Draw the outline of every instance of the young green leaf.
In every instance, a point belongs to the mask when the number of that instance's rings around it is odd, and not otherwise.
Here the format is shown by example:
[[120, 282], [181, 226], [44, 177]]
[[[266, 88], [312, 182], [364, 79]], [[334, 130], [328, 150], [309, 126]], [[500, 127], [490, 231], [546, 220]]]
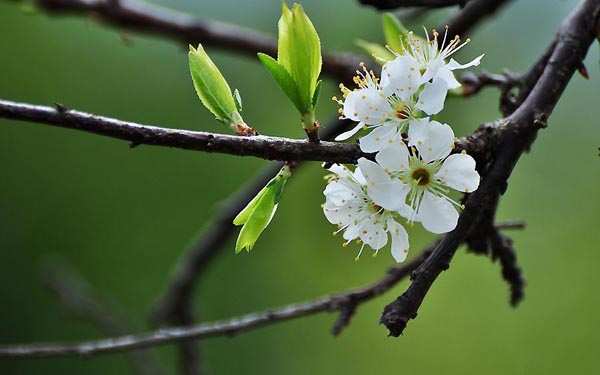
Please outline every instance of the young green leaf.
[[266, 185], [233, 220], [233, 225], [243, 225], [238, 237], [235, 250], [238, 253], [245, 249], [250, 251], [262, 233], [270, 223], [275, 213], [287, 180], [292, 175], [289, 166], [284, 166], [277, 175], [272, 179]]
[[357, 46], [361, 48], [375, 59], [378, 63], [383, 64], [394, 59], [394, 54], [382, 45], [365, 41], [360, 39], [355, 42]]
[[322, 85], [322, 80], [319, 80], [317, 83], [313, 96], [312, 101], [312, 107], [315, 108], [318, 102], [320, 96]]
[[282, 6], [282, 15], [278, 23], [279, 34], [278, 39], [278, 61], [288, 72], [296, 83], [301, 100], [310, 107], [314, 93], [321, 70], [322, 61], [320, 40], [315, 28], [300, 4], [294, 4], [290, 10], [285, 3]]
[[[259, 59], [268, 70], [301, 114], [306, 114], [314, 111], [314, 100], [322, 63], [320, 40], [314, 26], [299, 4], [294, 4], [291, 9], [284, 3], [282, 7], [282, 15], [278, 22], [278, 53], [277, 60], [264, 54], [258, 54]], [[309, 127], [315, 124], [304, 124]]]
[[207, 109], [213, 113], [218, 120], [228, 123], [233, 123], [241, 120], [230, 88], [224, 77], [200, 44], [196, 50], [192, 45], [188, 54], [190, 71], [195, 89], [202, 103]]
[[278, 61], [267, 55], [262, 53], [258, 53], [258, 57], [261, 62], [267, 69], [275, 80], [279, 85], [298, 110], [299, 112], [303, 113], [310, 110], [300, 98], [296, 84], [292, 77], [288, 72]]
[[243, 110], [243, 105], [242, 101], [241, 96], [238, 89], [235, 89], [233, 95], [234, 93], [234, 97], [236, 104], [236, 106], [239, 112], [242, 112]]
[[406, 45], [407, 40], [407, 36], [409, 32], [402, 24], [398, 19], [398, 18], [391, 13], [384, 13], [382, 17], [383, 29], [385, 39], [388, 46], [393, 50], [399, 53], [402, 53], [404, 48], [403, 45]]

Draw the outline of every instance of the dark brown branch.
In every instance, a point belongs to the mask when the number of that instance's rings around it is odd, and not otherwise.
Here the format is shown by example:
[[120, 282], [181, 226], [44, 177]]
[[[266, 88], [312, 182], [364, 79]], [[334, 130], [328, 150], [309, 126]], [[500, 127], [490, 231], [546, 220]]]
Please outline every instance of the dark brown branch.
[[481, 23], [486, 19], [498, 11], [513, 0], [472, 0], [444, 25], [438, 29], [438, 31], [442, 37], [444, 33], [444, 27], [448, 25], [448, 34], [451, 36], [458, 35], [461, 37], [465, 37], [477, 27]]
[[40, 358], [76, 355], [90, 355], [135, 350], [193, 339], [198, 340], [211, 337], [235, 335], [270, 324], [319, 313], [345, 311], [350, 305], [354, 309], [359, 305], [383, 294], [409, 275], [428, 256], [429, 248], [417, 257], [401, 266], [393, 268], [381, 279], [374, 283], [363, 288], [331, 296], [326, 296], [307, 302], [289, 305], [283, 307], [262, 312], [248, 314], [237, 318], [185, 327], [177, 327], [162, 329], [144, 334], [123, 336], [73, 344], [43, 344], [4, 346], [0, 347], [0, 358], [10, 359], [29, 358]]
[[480, 92], [484, 87], [497, 87], [502, 91], [506, 91], [511, 89], [521, 83], [521, 76], [506, 72], [501, 74], [493, 74], [484, 71], [477, 73], [471, 72], [463, 74], [460, 79], [461, 85], [461, 94], [466, 97], [474, 95]]
[[522, 300], [524, 296], [525, 280], [523, 277], [522, 272], [517, 262], [516, 253], [514, 248], [512, 239], [504, 235], [497, 230], [494, 230], [491, 235], [490, 240], [490, 247], [492, 259], [500, 261], [502, 275], [504, 279], [508, 284], [510, 288], [510, 303], [513, 307], [518, 305]]
[[384, 10], [395, 9], [403, 7], [411, 7], [434, 8], [438, 8], [454, 6], [458, 5], [462, 7], [470, 0], [359, 0], [360, 5], [361, 4], [370, 6], [380, 10]]
[[340, 143], [322, 142], [318, 144], [301, 140], [278, 137], [256, 136], [243, 137], [223, 134], [154, 127], [67, 109], [61, 106], [55, 108], [0, 100], [0, 117], [14, 120], [27, 121], [78, 130], [127, 141], [133, 146], [146, 145], [163, 146], [191, 150], [223, 153], [241, 156], [255, 156], [269, 160], [279, 160], [296, 161], [303, 160], [326, 161], [337, 163], [355, 163], [357, 159], [363, 156], [357, 145]]
[[526, 224], [524, 221], [520, 220], [511, 220], [509, 221], [505, 221], [497, 223], [496, 222], [495, 228], [499, 230], [514, 230], [516, 229], [521, 230], [526, 228]]
[[581, 3], [564, 22], [560, 29], [555, 47], [536, 83], [527, 97], [514, 113], [498, 123], [499, 133], [494, 159], [478, 189], [467, 198], [466, 204], [455, 230], [445, 235], [432, 254], [412, 275], [413, 280], [409, 288], [398, 299], [387, 306], [382, 314], [381, 321], [390, 331], [390, 335], [397, 336], [401, 334], [409, 320], [415, 318], [418, 310], [426, 294], [441, 272], [449, 267], [450, 262], [458, 246], [466, 239], [475, 223], [481, 218], [481, 214], [497, 201], [499, 196], [505, 192], [508, 180], [514, 167], [522, 154], [529, 149], [536, 136], [539, 129], [546, 127], [547, 121], [573, 74], [579, 67], [596, 35], [600, 10], [600, 0], [586, 0]]
[[[107, 335], [121, 335], [131, 330], [131, 324], [122, 315], [115, 312], [116, 308], [97, 296], [93, 289], [81, 276], [72, 269], [61, 264], [52, 263], [45, 267], [43, 278], [45, 285], [56, 294], [62, 305], [72, 314], [78, 318], [92, 323], [102, 332]], [[134, 372], [141, 375], [158, 375], [164, 373], [157, 360], [150, 352], [142, 350], [128, 352], [127, 356]]]
[[[203, 20], [181, 13], [157, 6], [134, 0], [36, 0], [38, 5], [49, 13], [60, 15], [89, 15], [109, 25], [125, 30], [150, 34], [172, 39], [185, 45], [201, 43], [206, 46], [238, 52], [254, 58], [259, 51], [275, 56], [277, 51], [275, 39], [253, 30], [221, 22], [210, 20]], [[323, 73], [341, 80], [351, 77], [358, 64], [363, 58], [350, 54], [323, 54]]]

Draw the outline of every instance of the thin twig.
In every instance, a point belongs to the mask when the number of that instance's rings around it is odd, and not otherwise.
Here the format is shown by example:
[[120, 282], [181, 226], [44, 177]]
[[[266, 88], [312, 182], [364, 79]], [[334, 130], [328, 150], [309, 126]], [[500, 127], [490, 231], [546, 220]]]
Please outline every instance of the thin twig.
[[494, 14], [513, 0], [472, 0], [467, 3], [465, 7], [443, 25], [437, 29], [441, 37], [443, 37], [446, 25], [448, 28], [448, 35], [452, 36], [457, 35], [461, 37], [465, 37], [487, 18]]
[[[53, 262], [45, 267], [43, 275], [44, 284], [55, 293], [63, 306], [78, 318], [92, 323], [102, 332], [107, 335], [121, 335], [131, 330], [131, 324], [122, 315], [116, 312], [117, 308], [100, 298], [85, 279], [70, 267]], [[140, 375], [158, 375], [164, 373], [157, 360], [150, 351], [142, 350], [128, 352], [127, 356], [134, 372]]]
[[[89, 15], [107, 24], [121, 29], [160, 36], [174, 40], [185, 45], [201, 43], [206, 46], [237, 52], [253, 58], [259, 51], [273, 56], [277, 55], [277, 45], [275, 39], [254, 30], [212, 20], [204, 20], [154, 5], [134, 0], [35, 0], [39, 7], [51, 14], [84, 16]], [[324, 53], [323, 60], [323, 73], [343, 81], [351, 77], [359, 62], [364, 60], [364, 57], [348, 54], [336, 54]]]
[[356, 145], [350, 144], [326, 142], [314, 143], [303, 140], [298, 140], [280, 137], [252, 136], [247, 137], [214, 133], [155, 127], [96, 115], [79, 111], [67, 109], [62, 105], [57, 108], [0, 100], [0, 117], [15, 120], [33, 122], [77, 130], [123, 140], [130, 142], [131, 147], [142, 145], [163, 146], [198, 151], [223, 153], [241, 156], [255, 156], [269, 160], [278, 160], [295, 161], [304, 160], [325, 161], [337, 163], [355, 163], [357, 159], [364, 155]]
[[514, 308], [521, 302], [524, 296], [525, 280], [523, 277], [522, 272], [517, 262], [516, 253], [514, 248], [512, 239], [496, 230], [491, 234], [490, 243], [491, 255], [493, 260], [499, 260], [500, 262], [503, 279], [507, 282], [510, 288], [510, 303]]
[[367, 5], [380, 10], [384, 10], [395, 9], [405, 7], [434, 8], [438, 8], [454, 6], [460, 6], [462, 7], [471, 0], [359, 0], [359, 4]]
[[0, 358], [12, 359], [27, 358], [40, 358], [75, 355], [90, 355], [119, 352], [140, 349], [193, 339], [198, 340], [211, 337], [235, 335], [270, 324], [323, 312], [334, 312], [343, 311], [350, 304], [355, 307], [383, 294], [409, 275], [429, 255], [430, 247], [412, 260], [401, 266], [393, 268], [381, 279], [374, 283], [363, 288], [349, 291], [344, 293], [322, 297], [306, 302], [284, 306], [279, 308], [250, 314], [222, 321], [200, 324], [187, 327], [177, 327], [161, 329], [144, 334], [123, 336], [73, 344], [43, 344], [4, 346], [0, 347]]

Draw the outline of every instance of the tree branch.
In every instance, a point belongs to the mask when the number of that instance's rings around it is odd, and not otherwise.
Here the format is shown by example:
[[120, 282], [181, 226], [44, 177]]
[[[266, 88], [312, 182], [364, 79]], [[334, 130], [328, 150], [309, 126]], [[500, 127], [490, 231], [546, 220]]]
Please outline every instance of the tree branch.
[[438, 8], [454, 6], [458, 5], [462, 7], [470, 0], [359, 0], [359, 4], [370, 6], [380, 10], [384, 10], [395, 9], [403, 7], [411, 7], [434, 8]]
[[[277, 45], [274, 38], [253, 30], [221, 22], [210, 20], [203, 20], [161, 7], [134, 0], [36, 0], [37, 5], [51, 14], [64, 15], [92, 16], [108, 25], [122, 29], [164, 37], [186, 45], [201, 43], [205, 46], [234, 51], [255, 58], [257, 53], [262, 52], [276, 57], [277, 51]], [[365, 58], [349, 54], [333, 54], [323, 53], [323, 73], [342, 80], [352, 77], [357, 65]]]
[[[261, 136], [241, 136], [158, 127], [135, 123], [69, 109], [59, 104], [56, 108], [15, 102], [0, 99], [0, 118], [43, 124], [86, 132], [130, 142], [132, 148], [142, 145], [160, 146], [213, 153], [214, 152], [240, 156], [253, 156], [268, 160], [293, 161], [322, 161], [332, 163], [345, 163], [354, 164], [361, 157], [371, 157], [361, 151], [358, 145], [326, 141], [318, 143], [281, 137]], [[482, 133], [474, 136], [457, 140], [456, 152], [467, 151], [475, 154], [485, 147], [488, 134]], [[335, 133], [352, 125], [349, 121], [335, 120]], [[324, 139], [331, 139], [330, 134], [324, 134]]]
[[380, 321], [390, 330], [390, 335], [397, 336], [401, 334], [409, 320], [415, 318], [418, 310], [426, 294], [441, 272], [447, 268], [457, 248], [468, 236], [473, 226], [480, 218], [482, 213], [506, 191], [508, 178], [521, 155], [528, 150], [535, 138], [539, 129], [546, 127], [547, 121], [574, 72], [578, 69], [596, 36], [600, 6], [600, 0], [586, 0], [581, 3], [562, 24], [558, 35], [557, 42], [537, 82], [527, 97], [514, 113], [497, 124], [499, 130], [498, 141], [493, 161], [478, 189], [467, 198], [465, 206], [455, 230], [445, 235], [430, 257], [413, 273], [411, 286], [397, 300], [386, 306]]
[[12, 102], [0, 99], [0, 117], [15, 120], [33, 122], [77, 130], [123, 140], [130, 142], [132, 147], [143, 145], [163, 146], [191, 150], [222, 153], [241, 156], [255, 156], [269, 160], [276, 160], [297, 161], [302, 160], [325, 161], [337, 163], [355, 163], [357, 159], [364, 155], [359, 149], [357, 145], [340, 143], [322, 142], [318, 144], [306, 141], [280, 137], [254, 136], [245, 137], [233, 135], [163, 128], [134, 123], [64, 108], [60, 105], [56, 108]]
[[444, 25], [438, 28], [440, 38], [443, 37], [445, 31], [443, 27], [448, 26], [448, 35], [452, 36], [457, 35], [464, 37], [474, 30], [480, 23], [498, 11], [513, 0], [472, 0]]
[[372, 284], [362, 288], [331, 296], [325, 296], [306, 302], [284, 306], [279, 308], [250, 314], [222, 321], [200, 324], [187, 327], [178, 327], [162, 329], [139, 335], [130, 335], [72, 344], [47, 344], [0, 346], [0, 358], [16, 359], [21, 358], [39, 358], [78, 355], [89, 355], [127, 351], [140, 349], [192, 339], [196, 340], [219, 336], [231, 336], [267, 325], [318, 313], [343, 311], [350, 306], [354, 309], [360, 305], [386, 292], [410, 274], [429, 255], [430, 247], [415, 258], [399, 267], [392, 268], [383, 278]]
[[[43, 276], [44, 284], [56, 294], [62, 305], [78, 318], [88, 321], [97, 326], [100, 331], [107, 335], [121, 335], [128, 331], [131, 324], [121, 316], [115, 313], [115, 309], [96, 295], [85, 279], [68, 266], [56, 264], [52, 264], [45, 268]], [[133, 371], [141, 375], [158, 375], [163, 373], [156, 358], [147, 351], [130, 351], [127, 355]]]

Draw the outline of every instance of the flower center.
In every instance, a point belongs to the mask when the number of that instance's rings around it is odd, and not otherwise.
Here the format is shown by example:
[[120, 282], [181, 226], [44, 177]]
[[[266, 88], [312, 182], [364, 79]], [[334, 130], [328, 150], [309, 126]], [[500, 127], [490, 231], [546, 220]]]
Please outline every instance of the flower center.
[[401, 120], [409, 119], [410, 115], [410, 109], [407, 105], [402, 102], [398, 101], [394, 106], [394, 111], [395, 117]]
[[429, 184], [431, 180], [430, 174], [428, 170], [424, 168], [417, 168], [412, 172], [411, 176], [418, 186], [425, 186]]
[[382, 209], [383, 208], [379, 206], [374, 203], [370, 203], [369, 208], [369, 210], [370, 212], [375, 214], [380, 212]]

